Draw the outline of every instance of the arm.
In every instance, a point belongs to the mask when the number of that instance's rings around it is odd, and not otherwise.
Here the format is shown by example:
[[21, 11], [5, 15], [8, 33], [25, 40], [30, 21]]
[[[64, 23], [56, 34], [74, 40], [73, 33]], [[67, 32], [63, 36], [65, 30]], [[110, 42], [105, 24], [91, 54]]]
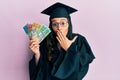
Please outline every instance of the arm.
[[[43, 62], [43, 59], [41, 55], [38, 61], [38, 64], [36, 66], [36, 60], [34, 54], [33, 57], [30, 61], [29, 64], [29, 70], [30, 80], [36, 80], [38, 73], [39, 72], [41, 72], [41, 68], [43, 65], [42, 66]], [[42, 75], [38, 77], [41, 77], [42, 80]]]
[[33, 38], [35, 39], [30, 40], [30, 48], [33, 53], [33, 57], [30, 61], [29, 64], [29, 68], [30, 80], [35, 80], [35, 79], [37, 76], [38, 71], [40, 70], [40, 65], [41, 67], [40, 63], [41, 65], [42, 59], [40, 53], [40, 49], [39, 51], [40, 47], [38, 38]]
[[[63, 60], [60, 65], [55, 65], [53, 69], [52, 74], [56, 77], [60, 79], [67, 79], [68, 77], [72, 77], [72, 75], [76, 75], [77, 76], [79, 74], [82, 67], [84, 68], [84, 66], [86, 66], [86, 70], [88, 69], [88, 65], [94, 58], [94, 57], [90, 48], [88, 44], [89, 43], [87, 43], [85, 38], [81, 38], [80, 35], [77, 40], [71, 44], [71, 45], [66, 52], [65, 56]], [[83, 76], [87, 73], [85, 72]], [[57, 66], [59, 67], [56, 67]]]
[[30, 80], [35, 80], [36, 75], [37, 71], [36, 61], [35, 60], [35, 56], [32, 56], [34, 57], [30, 60], [29, 65], [29, 70]]

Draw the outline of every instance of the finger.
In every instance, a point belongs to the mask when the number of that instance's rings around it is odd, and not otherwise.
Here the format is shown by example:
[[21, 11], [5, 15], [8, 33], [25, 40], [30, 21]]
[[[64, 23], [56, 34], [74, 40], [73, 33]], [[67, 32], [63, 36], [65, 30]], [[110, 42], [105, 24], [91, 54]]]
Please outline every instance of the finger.
[[79, 36], [75, 36], [72, 40], [73, 43], [77, 38]]
[[38, 45], [33, 45], [35, 46], [30, 46], [30, 49], [33, 51], [38, 50], [40, 46]]
[[39, 49], [39, 45], [34, 45], [33, 48], [38, 50]]
[[37, 40], [33, 39], [34, 40], [30, 40], [30, 45], [35, 42], [37, 44], [41, 43]]
[[59, 37], [56, 36], [57, 39], [59, 43], [61, 43], [61, 39], [60, 41]]
[[33, 47], [35, 45], [39, 45], [39, 43], [35, 41], [34, 41], [30, 43], [30, 46]]
[[61, 31], [58, 31], [57, 34], [60, 40], [61, 41], [65, 40], [65, 39]]
[[37, 36], [32, 39], [34, 40], [39, 40], [39, 38]]
[[39, 47], [40, 46], [36, 45], [30, 48], [32, 52], [36, 55], [39, 51]]
[[66, 39], [66, 35], [62, 33], [64, 32], [60, 31], [60, 35], [61, 35], [63, 39]]
[[57, 36], [55, 37], [61, 41], [62, 40], [60, 34], [58, 30], [57, 32]]
[[35, 41], [39, 43], [40, 43], [39, 39], [40, 38], [36, 37], [31, 40], [30, 41], [30, 42]]
[[30, 41], [30, 44], [28, 45], [33, 46], [34, 44], [38, 44], [37, 43], [36, 41]]

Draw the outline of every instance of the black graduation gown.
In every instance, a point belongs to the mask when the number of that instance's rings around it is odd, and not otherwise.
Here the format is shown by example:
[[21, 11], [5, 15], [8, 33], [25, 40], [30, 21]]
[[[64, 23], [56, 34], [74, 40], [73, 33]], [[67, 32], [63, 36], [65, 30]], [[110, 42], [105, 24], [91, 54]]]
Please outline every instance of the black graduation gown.
[[79, 37], [74, 41], [76, 42], [73, 42], [67, 51], [62, 50], [62, 51], [58, 53], [60, 55], [56, 58], [58, 59], [53, 63], [52, 63], [45, 59], [44, 54], [45, 56], [45, 49], [42, 48], [42, 44], [41, 46], [42, 50], [41, 48], [41, 54], [37, 67], [35, 62], [35, 58], [33, 55], [33, 57], [29, 64], [29, 68], [30, 80], [82, 80], [85, 75], [87, 74], [89, 66], [89, 63], [91, 63], [95, 57], [94, 56], [88, 43], [86, 39], [82, 36], [78, 34], [73, 35], [75, 36], [76, 35]]

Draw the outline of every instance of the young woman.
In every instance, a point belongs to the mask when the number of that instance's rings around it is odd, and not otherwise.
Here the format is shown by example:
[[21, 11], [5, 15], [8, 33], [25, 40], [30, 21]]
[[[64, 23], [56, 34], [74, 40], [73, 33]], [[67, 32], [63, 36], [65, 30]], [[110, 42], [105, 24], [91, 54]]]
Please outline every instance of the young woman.
[[46, 14], [50, 16], [49, 21], [50, 19], [50, 25], [49, 27], [51, 30], [52, 31], [45, 40], [40, 43], [38, 39], [39, 38], [35, 38], [30, 41], [30, 48], [32, 51], [34, 55], [31, 61], [30, 62], [29, 66], [30, 80], [82, 80], [85, 75], [86, 75], [88, 71], [89, 65], [93, 60], [95, 58], [87, 41], [85, 37], [79, 34], [72, 33], [72, 26], [71, 21], [70, 14], [77, 11], [77, 10], [71, 7], [61, 3], [56, 3], [43, 11], [41, 12], [44, 14]]

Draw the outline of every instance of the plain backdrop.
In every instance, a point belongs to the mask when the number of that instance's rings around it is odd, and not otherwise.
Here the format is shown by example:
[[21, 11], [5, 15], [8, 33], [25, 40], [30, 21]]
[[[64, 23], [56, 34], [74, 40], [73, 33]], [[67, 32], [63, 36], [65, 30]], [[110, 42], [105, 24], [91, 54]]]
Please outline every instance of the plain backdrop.
[[28, 23], [37, 22], [42, 24], [49, 25], [49, 16], [41, 14], [39, 13], [43, 10], [56, 2], [61, 2], [68, 5], [78, 9], [78, 12], [71, 14], [73, 29], [74, 32], [77, 33], [84, 35], [87, 39], [94, 53], [96, 58], [90, 66], [88, 74], [85, 76], [84, 80], [120, 80], [120, 51], [120, 1], [118, 0], [0, 0], [0, 80], [29, 80], [29, 69], [28, 71], [29, 60], [31, 59], [32, 55], [31, 51], [29, 49], [29, 39], [27, 35], [25, 33], [23, 29], [23, 26]]

